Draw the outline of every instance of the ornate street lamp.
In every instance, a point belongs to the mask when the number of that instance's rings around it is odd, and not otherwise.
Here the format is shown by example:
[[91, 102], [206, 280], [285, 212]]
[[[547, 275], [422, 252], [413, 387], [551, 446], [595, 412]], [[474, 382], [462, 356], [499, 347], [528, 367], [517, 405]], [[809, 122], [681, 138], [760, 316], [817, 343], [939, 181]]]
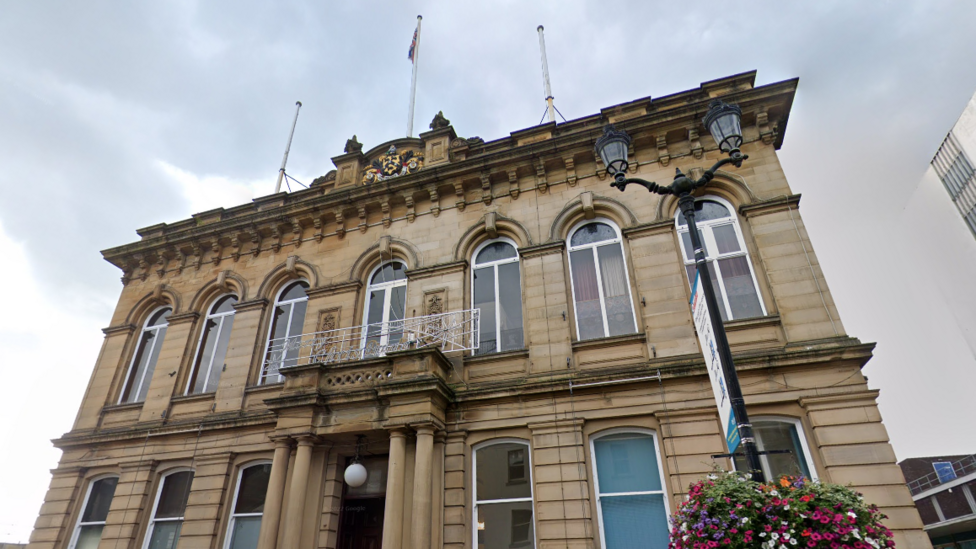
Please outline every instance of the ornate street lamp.
[[728, 157], [720, 160], [707, 170], [696, 180], [689, 178], [676, 168], [676, 174], [672, 183], [666, 187], [638, 178], [627, 178], [626, 173], [628, 166], [628, 148], [631, 142], [630, 136], [610, 125], [604, 126], [604, 133], [595, 143], [596, 150], [614, 181], [611, 185], [623, 192], [628, 184], [638, 184], [655, 194], [676, 196], [682, 213], [687, 221], [699, 279], [699, 286], [705, 297], [705, 303], [710, 313], [710, 323], [733, 414], [752, 478], [759, 482], [764, 482], [760, 456], [748, 417], [723, 323], [719, 313], [719, 308], [708, 268], [703, 247], [696, 227], [693, 191], [708, 184], [718, 169], [728, 163], [738, 167], [749, 157], [739, 152], [742, 143], [741, 124], [741, 108], [714, 99], [710, 105], [703, 121], [722, 152], [728, 153]]

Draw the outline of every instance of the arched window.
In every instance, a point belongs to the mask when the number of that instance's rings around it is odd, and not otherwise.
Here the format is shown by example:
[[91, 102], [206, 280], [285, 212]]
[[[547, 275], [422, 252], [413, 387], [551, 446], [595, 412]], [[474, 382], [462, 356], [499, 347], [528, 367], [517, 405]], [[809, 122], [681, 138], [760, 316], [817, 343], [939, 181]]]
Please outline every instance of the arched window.
[[473, 306], [480, 309], [480, 344], [475, 354], [483, 354], [522, 349], [524, 348], [522, 307], [519, 262], [519, 257], [514, 243], [506, 239], [488, 242], [477, 249], [474, 255], [474, 267], [472, 271]]
[[145, 400], [152, 377], [163, 343], [168, 323], [168, 318], [172, 312], [172, 308], [164, 307], [154, 312], [147, 321], [142, 331], [137, 350], [130, 365], [119, 402], [124, 403], [140, 402]]
[[[737, 319], [764, 316], [766, 311], [760, 299], [755, 277], [734, 211], [730, 204], [719, 198], [710, 197], [695, 201], [695, 221], [703, 245], [707, 263], [723, 320]], [[680, 210], [676, 215], [676, 223], [681, 242], [689, 284], [694, 282], [696, 271], [693, 249], [687, 223]]]
[[403, 336], [402, 329], [405, 310], [406, 287], [407, 283], [405, 264], [399, 261], [390, 261], [376, 268], [371, 275], [366, 295], [365, 309], [363, 317], [366, 330], [363, 335], [364, 357], [377, 356], [383, 354], [377, 349], [386, 345], [399, 342]]
[[668, 508], [663, 487], [664, 483], [655, 435], [651, 432], [614, 430], [590, 439], [594, 470], [594, 484], [597, 500], [602, 548], [609, 549], [644, 547], [666, 549], [669, 543]]
[[95, 479], [90, 482], [84, 500], [84, 506], [81, 511], [69, 545], [69, 549], [97, 549], [118, 481], [117, 475]]
[[533, 494], [529, 444], [516, 440], [493, 441], [475, 449], [473, 453], [473, 466], [475, 478], [473, 500], [474, 547], [494, 548], [535, 547], [533, 508]]
[[263, 369], [258, 384], [264, 384], [280, 382], [285, 379], [279, 372], [280, 368], [296, 365], [300, 350], [298, 346], [301, 339], [307, 307], [308, 298], [306, 292], [309, 287], [308, 283], [304, 281], [296, 281], [286, 286], [280, 291], [275, 303], [272, 320], [269, 332], [267, 348]]
[[236, 295], [227, 295], [218, 299], [212, 306], [206, 318], [198, 347], [197, 356], [187, 386], [186, 394], [195, 394], [215, 391], [223, 368], [228, 346], [235, 313], [234, 305], [238, 302]]
[[618, 229], [608, 221], [601, 220], [586, 223], [572, 231], [568, 244], [571, 268], [571, 279], [575, 302], [576, 326], [579, 339], [583, 340], [634, 333], [636, 329], [633, 305], [630, 295], [627, 271], [622, 246], [622, 239]]
[[[759, 456], [765, 477], [770, 480], [776, 480], [783, 476], [802, 476], [813, 480], [817, 479], [816, 471], [811, 458], [801, 422], [796, 418], [764, 417], [760, 416], [750, 418], [757, 446], [760, 451], [781, 450], [788, 450], [788, 453], [765, 454]], [[736, 470], [743, 471], [750, 470], [744, 456], [735, 458], [734, 463]]]
[[242, 469], [239, 474], [234, 494], [234, 501], [227, 533], [226, 549], [256, 549], [271, 468], [271, 463], [262, 463], [251, 465]]
[[194, 474], [193, 470], [182, 470], [176, 472], [172, 472], [163, 477], [154, 502], [144, 544], [142, 549], [175, 549], [179, 538], [187, 502]]

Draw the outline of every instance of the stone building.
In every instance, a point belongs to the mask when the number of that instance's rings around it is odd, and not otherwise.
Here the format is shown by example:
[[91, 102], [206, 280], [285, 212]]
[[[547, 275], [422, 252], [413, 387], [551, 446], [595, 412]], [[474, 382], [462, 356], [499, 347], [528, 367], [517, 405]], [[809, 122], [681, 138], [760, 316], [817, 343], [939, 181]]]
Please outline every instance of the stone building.
[[[700, 196], [702, 228], [743, 390], [762, 448], [793, 451], [764, 457], [766, 474], [801, 473], [826, 481], [853, 484], [887, 513], [900, 547], [930, 547], [866, 379], [861, 372], [874, 347], [846, 334], [776, 153], [783, 143], [797, 80], [755, 87], [753, 72], [723, 78], [671, 96], [634, 100], [573, 121], [535, 126], [492, 141], [460, 137], [440, 113], [421, 137], [395, 139], [365, 152], [354, 136], [312, 187], [141, 229], [139, 241], [102, 252], [122, 273], [123, 290], [73, 429], [54, 443], [64, 452], [32, 535], [30, 549], [302, 549], [331, 548], [666, 547], [667, 518], [690, 484], [716, 466], [730, 469], [718, 416], [690, 314], [688, 235], [673, 198], [614, 189], [592, 146], [609, 122], [633, 136], [631, 171], [647, 179], [668, 183], [676, 167], [694, 175], [721, 156], [700, 120], [713, 97], [741, 105], [747, 160], [740, 169], [722, 170]], [[362, 467], [366, 481], [355, 488], [343, 479]]]

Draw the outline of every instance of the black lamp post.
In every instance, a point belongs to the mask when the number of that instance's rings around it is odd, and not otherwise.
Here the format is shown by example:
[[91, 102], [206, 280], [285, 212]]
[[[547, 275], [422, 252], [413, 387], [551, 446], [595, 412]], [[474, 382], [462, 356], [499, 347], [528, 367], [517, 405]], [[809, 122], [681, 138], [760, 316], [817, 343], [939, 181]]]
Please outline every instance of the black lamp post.
[[693, 191], [708, 184], [713, 178], [716, 171], [725, 164], [732, 164], [738, 168], [747, 157], [739, 151], [742, 142], [741, 127], [741, 108], [714, 99], [703, 121], [722, 151], [729, 156], [718, 161], [697, 180], [689, 178], [676, 168], [676, 176], [670, 186], [660, 186], [655, 183], [625, 176], [628, 165], [628, 148], [632, 140], [626, 133], [608, 125], [594, 146], [614, 181], [611, 185], [623, 191], [629, 183], [643, 186], [650, 192], [662, 195], [676, 195], [682, 213], [687, 221], [701, 287], [711, 316], [710, 320], [730, 399], [741, 441], [753, 480], [764, 482], [760, 458], [733, 362], [731, 353], [705, 257], [704, 249], [696, 227]]

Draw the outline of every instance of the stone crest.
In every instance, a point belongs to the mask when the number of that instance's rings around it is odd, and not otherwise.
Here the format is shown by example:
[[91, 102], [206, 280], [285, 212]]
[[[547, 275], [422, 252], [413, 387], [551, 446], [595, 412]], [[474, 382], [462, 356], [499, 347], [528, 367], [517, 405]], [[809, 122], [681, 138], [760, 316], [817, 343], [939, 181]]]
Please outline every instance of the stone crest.
[[362, 181], [364, 185], [386, 180], [416, 172], [423, 168], [424, 155], [413, 151], [398, 152], [395, 146], [391, 146], [387, 153], [375, 160], [365, 169]]

